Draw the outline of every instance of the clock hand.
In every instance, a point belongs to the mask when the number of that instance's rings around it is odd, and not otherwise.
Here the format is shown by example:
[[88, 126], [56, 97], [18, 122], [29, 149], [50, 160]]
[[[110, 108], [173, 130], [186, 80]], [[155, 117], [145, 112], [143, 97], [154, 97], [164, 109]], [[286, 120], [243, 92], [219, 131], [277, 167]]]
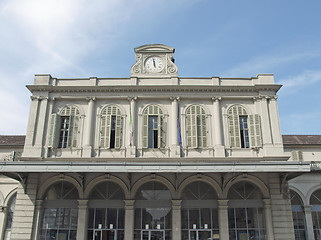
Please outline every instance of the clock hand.
[[156, 65], [154, 57], [153, 59], [153, 64], [156, 69]]

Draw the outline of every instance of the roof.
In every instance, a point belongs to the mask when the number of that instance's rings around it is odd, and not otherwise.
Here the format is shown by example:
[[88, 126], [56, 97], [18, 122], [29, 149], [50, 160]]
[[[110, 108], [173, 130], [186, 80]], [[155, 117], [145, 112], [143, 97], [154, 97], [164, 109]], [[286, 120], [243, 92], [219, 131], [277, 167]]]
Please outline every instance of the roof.
[[23, 146], [25, 142], [25, 135], [0, 135], [0, 146]]
[[282, 135], [284, 145], [321, 145], [321, 135]]

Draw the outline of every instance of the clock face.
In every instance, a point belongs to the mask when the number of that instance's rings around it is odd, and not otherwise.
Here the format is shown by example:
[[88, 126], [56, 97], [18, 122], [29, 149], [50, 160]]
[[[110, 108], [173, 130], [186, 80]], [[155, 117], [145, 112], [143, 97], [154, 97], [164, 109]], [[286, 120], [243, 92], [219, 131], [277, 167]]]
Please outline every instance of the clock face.
[[159, 72], [163, 69], [164, 65], [163, 66], [163, 62], [161, 58], [156, 56], [152, 56], [147, 59], [145, 63], [145, 67], [147, 71], [152, 73]]

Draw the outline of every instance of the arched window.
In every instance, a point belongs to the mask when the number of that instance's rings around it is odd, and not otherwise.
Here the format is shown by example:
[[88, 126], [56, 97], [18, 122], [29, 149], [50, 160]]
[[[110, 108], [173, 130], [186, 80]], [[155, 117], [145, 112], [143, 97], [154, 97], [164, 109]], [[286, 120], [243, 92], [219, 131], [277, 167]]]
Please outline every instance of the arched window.
[[166, 144], [166, 139], [165, 141], [166, 136], [165, 123], [164, 116], [163, 112], [161, 108], [155, 105], [151, 105], [146, 108], [143, 113], [143, 147], [146, 148], [165, 148]]
[[125, 195], [122, 189], [118, 184], [108, 181], [97, 184], [95, 187], [94, 187], [89, 196], [89, 202], [88, 235], [87, 240], [100, 239], [111, 239], [124, 240], [124, 226], [125, 218], [124, 203]]
[[213, 187], [212, 187], [207, 183], [201, 181], [197, 181], [191, 183], [185, 187], [182, 193], [182, 208], [181, 212], [182, 230], [182, 239], [191, 240], [214, 239], [218, 239], [219, 237], [218, 213], [217, 208], [217, 195]]
[[171, 194], [167, 187], [161, 183], [155, 181], [151, 181], [146, 183], [140, 187], [136, 193], [135, 202], [135, 208], [134, 239], [144, 239], [148, 240], [157, 239], [162, 239], [164, 240], [171, 239], [171, 229], [172, 225], [171, 212]]
[[228, 111], [229, 129], [230, 137], [230, 141], [231, 147], [241, 148], [260, 147], [262, 146], [261, 128], [260, 117], [258, 114], [250, 115], [246, 112], [245, 108], [239, 105], [233, 105]]
[[251, 183], [244, 181], [237, 183], [231, 187], [228, 194], [229, 206], [228, 214], [229, 228], [229, 240], [235, 240], [242, 239], [247, 240], [256, 239], [261, 240], [266, 239], [265, 232], [263, 213], [263, 208], [262, 195], [260, 190], [256, 186]]
[[41, 240], [61, 239], [68, 240], [76, 240], [76, 236], [78, 216], [78, 211], [77, 206], [78, 192], [76, 188], [71, 183], [64, 181], [60, 181], [60, 182], [53, 184], [47, 191], [44, 198], [44, 208], [41, 228], [40, 237]]
[[314, 192], [313, 193], [310, 198], [310, 203], [312, 206], [312, 215], [313, 225], [314, 235], [315, 239], [321, 239], [321, 189], [318, 190]]
[[79, 147], [80, 131], [80, 113], [79, 109], [73, 106], [66, 106], [61, 110], [59, 114], [54, 113], [51, 116], [48, 139], [48, 147], [53, 148], [75, 148]]
[[101, 115], [100, 137], [100, 147], [103, 148], [114, 148], [118, 149], [121, 148], [122, 144], [123, 126], [123, 118], [122, 118], [120, 109], [116, 106], [107, 106], [102, 110]]
[[187, 147], [194, 148], [206, 148], [207, 146], [207, 133], [206, 116], [205, 111], [201, 106], [195, 105], [191, 105], [186, 111], [186, 131]]
[[292, 210], [293, 222], [294, 226], [295, 238], [297, 240], [304, 240], [306, 239], [305, 234], [305, 228], [306, 230], [305, 223], [304, 214], [302, 201], [300, 196], [295, 191], [291, 190], [290, 191], [290, 198]]
[[13, 218], [14, 213], [15, 209], [16, 198], [16, 194], [14, 194], [14, 195], [10, 200], [7, 207], [6, 219], [4, 235], [4, 239], [8, 240], [11, 239], [11, 233]]

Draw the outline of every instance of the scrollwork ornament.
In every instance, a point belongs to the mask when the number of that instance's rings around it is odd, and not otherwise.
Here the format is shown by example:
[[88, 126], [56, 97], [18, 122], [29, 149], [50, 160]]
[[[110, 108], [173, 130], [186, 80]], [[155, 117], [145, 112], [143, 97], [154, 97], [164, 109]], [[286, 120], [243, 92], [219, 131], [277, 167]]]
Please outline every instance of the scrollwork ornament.
[[172, 54], [170, 54], [167, 56], [167, 60], [168, 64], [167, 69], [168, 73], [175, 74], [173, 73], [177, 73], [177, 69], [176, 65], [172, 62]]
[[142, 56], [141, 54], [137, 54], [136, 57], [136, 63], [133, 65], [132, 70], [133, 73], [137, 74], [141, 73], [141, 68]]

